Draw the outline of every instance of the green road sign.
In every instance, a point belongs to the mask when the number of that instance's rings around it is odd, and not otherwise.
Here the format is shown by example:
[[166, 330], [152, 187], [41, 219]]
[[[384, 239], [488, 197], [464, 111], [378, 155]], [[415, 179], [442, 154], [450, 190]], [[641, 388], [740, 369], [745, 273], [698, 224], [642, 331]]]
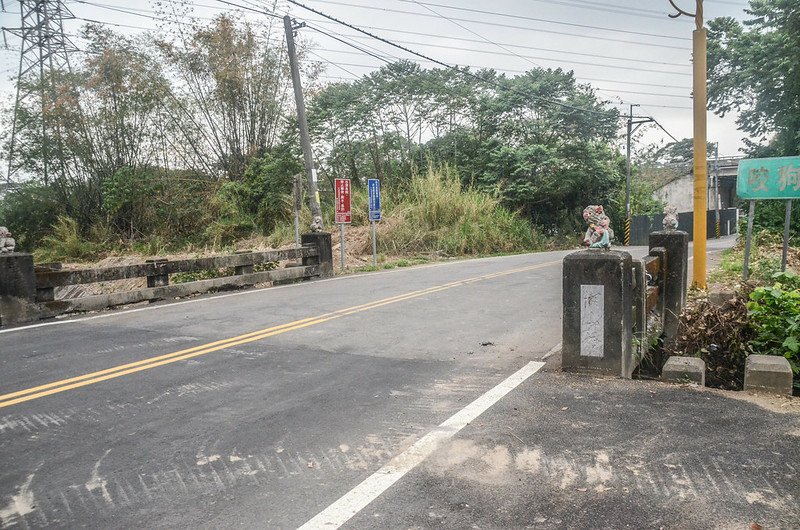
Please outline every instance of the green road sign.
[[800, 198], [800, 157], [777, 157], [775, 158], [753, 159], [745, 159], [740, 161], [738, 167], [737, 192], [738, 196], [743, 199], [789, 199]]

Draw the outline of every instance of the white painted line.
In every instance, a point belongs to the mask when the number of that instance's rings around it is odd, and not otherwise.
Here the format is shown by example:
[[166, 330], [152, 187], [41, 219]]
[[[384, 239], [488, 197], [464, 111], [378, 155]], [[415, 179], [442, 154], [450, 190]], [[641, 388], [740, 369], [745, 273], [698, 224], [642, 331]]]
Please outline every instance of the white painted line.
[[552, 356], [562, 350], [562, 342], [559, 342], [544, 355], [541, 360], [544, 361], [548, 359]]
[[511, 391], [542, 368], [546, 363], [532, 361], [458, 412], [423, 437], [405, 451], [397, 456], [365, 480], [303, 525], [300, 530], [323, 529], [332, 529], [339, 528], [425, 459], [438, 448], [441, 443], [453, 437], [462, 429]]

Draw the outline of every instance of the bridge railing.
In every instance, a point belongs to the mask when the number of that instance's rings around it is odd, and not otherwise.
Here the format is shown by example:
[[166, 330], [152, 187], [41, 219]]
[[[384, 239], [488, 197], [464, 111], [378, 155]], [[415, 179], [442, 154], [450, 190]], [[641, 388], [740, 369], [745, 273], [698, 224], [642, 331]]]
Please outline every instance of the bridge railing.
[[[59, 264], [34, 265], [31, 254], [16, 253], [0, 255], [0, 325], [17, 324], [70, 312], [100, 310], [111, 307], [141, 302], [178, 298], [212, 291], [232, 289], [267, 282], [286, 282], [333, 275], [330, 234], [326, 233], [303, 234], [303, 245], [295, 248], [257, 252], [245, 252], [227, 255], [191, 259], [171, 260], [158, 258], [135, 264], [105, 267], [64, 270]], [[146, 287], [104, 294], [93, 294], [57, 299], [56, 290], [103, 282], [109, 282], [146, 277]], [[210, 270], [221, 276], [182, 283], [170, 283], [170, 275]], [[294, 262], [285, 268], [273, 268], [268, 266], [282, 261]]]
[[629, 378], [656, 339], [672, 340], [676, 336], [679, 315], [685, 303], [688, 260], [688, 234], [680, 231], [661, 231], [650, 234], [649, 255], [641, 259], [633, 259], [628, 252], [586, 250], [573, 253], [565, 257], [563, 265], [563, 316], [562, 365], [565, 370], [599, 372], [607, 373]]

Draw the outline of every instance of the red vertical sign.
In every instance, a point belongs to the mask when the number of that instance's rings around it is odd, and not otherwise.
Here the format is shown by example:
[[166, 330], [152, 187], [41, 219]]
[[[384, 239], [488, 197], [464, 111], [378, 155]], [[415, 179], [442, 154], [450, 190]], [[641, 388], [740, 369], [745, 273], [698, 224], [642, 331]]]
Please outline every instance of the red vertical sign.
[[350, 179], [337, 179], [335, 181], [335, 223], [351, 223], [351, 194]]

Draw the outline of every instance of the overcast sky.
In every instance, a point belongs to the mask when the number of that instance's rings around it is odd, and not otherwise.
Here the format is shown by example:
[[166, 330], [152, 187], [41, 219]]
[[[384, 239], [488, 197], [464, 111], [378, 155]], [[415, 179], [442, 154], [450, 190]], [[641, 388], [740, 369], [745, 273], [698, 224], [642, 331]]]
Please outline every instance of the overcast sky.
[[[577, 78], [598, 88], [600, 97], [613, 101], [625, 113], [629, 104], [641, 105], [634, 113], [655, 117], [676, 138], [692, 137], [691, 84], [691, 36], [694, 20], [667, 18], [673, 10], [666, 0], [301, 0], [306, 5], [426, 55], [451, 64], [487, 67], [512, 75], [537, 66], [573, 70]], [[116, 24], [113, 29], [128, 34], [141, 33], [145, 27], [155, 31], [164, 24], [155, 19], [156, 6], [191, 5], [201, 22], [228, 10], [252, 21], [266, 21], [266, 16], [242, 8], [264, 8], [273, 2], [261, 0], [228, 0], [242, 9], [216, 0], [69, 0], [65, 4], [77, 18], [64, 24], [68, 34], [76, 34], [87, 19]], [[314, 60], [325, 61], [324, 79], [332, 81], [362, 75], [382, 65], [381, 61], [307, 28], [299, 31], [314, 43]], [[401, 51], [358, 34], [353, 30], [280, 0], [276, 11], [282, 15], [288, 12], [300, 20], [392, 58], [415, 58]], [[708, 141], [719, 141], [721, 156], [737, 154], [742, 137], [732, 116], [722, 118], [708, 113]], [[6, 33], [9, 49], [0, 50], [0, 97], [6, 105], [12, 104], [19, 57], [19, 40]], [[705, 0], [705, 19], [721, 16], [744, 17], [745, 0]], [[18, 0], [4, 0], [6, 12], [0, 14], [0, 26], [15, 27], [20, 25]], [[638, 140], [640, 144], [670, 141], [664, 133], [654, 128]], [[687, 11], [694, 11], [694, 0], [674, 0]], [[423, 67], [435, 66], [420, 60]], [[73, 39], [80, 48], [80, 39]]]

